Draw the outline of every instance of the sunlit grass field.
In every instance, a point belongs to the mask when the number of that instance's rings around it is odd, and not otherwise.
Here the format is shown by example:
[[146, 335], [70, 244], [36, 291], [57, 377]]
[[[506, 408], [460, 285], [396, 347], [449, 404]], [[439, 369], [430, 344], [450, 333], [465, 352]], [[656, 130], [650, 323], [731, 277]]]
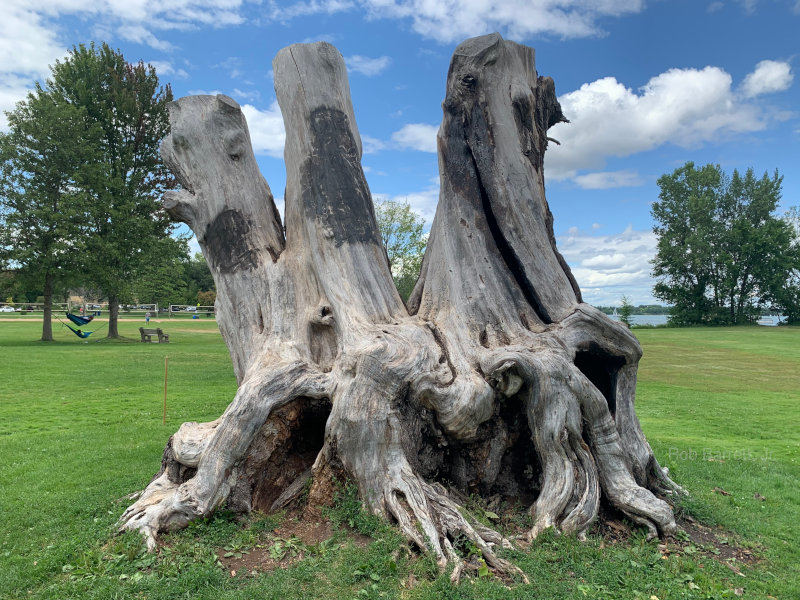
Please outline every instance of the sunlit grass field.
[[[691, 494], [678, 511], [709, 526], [721, 543], [748, 550], [755, 559], [747, 563], [724, 561], [713, 547], [684, 541], [668, 550], [636, 533], [626, 541], [613, 542], [594, 533], [587, 542], [547, 534], [526, 550], [509, 551], [508, 556], [528, 574], [531, 584], [505, 582], [479, 572], [455, 586], [427, 558], [411, 553], [393, 529], [361, 513], [346, 488], [329, 516], [335, 524], [331, 543], [287, 550], [274, 532], [282, 517], [255, 516], [241, 524], [226, 512], [171, 536], [158, 556], [145, 555], [137, 535], [114, 536], [114, 523], [130, 501], [121, 498], [144, 487], [158, 470], [164, 443], [183, 421], [213, 420], [223, 411], [236, 389], [228, 352], [211, 318], [151, 321], [171, 335], [169, 344], [139, 344], [138, 321], [122, 321], [120, 328], [129, 341], [107, 342], [102, 331], [85, 342], [55, 323], [55, 343], [39, 343], [40, 322], [20, 319], [0, 322], [0, 598], [149, 598], [280, 599], [301, 598], [620, 598], [800, 598], [800, 329], [755, 327], [723, 329], [636, 329], [645, 353], [639, 373], [638, 412], [644, 430], [660, 461]], [[287, 566], [265, 573], [238, 572], [235, 577], [217, 561], [224, 554], [260, 549], [286, 557]], [[161, 424], [166, 356], [168, 361], [166, 426]], [[372, 542], [356, 544], [349, 534], [354, 530], [370, 536]]]

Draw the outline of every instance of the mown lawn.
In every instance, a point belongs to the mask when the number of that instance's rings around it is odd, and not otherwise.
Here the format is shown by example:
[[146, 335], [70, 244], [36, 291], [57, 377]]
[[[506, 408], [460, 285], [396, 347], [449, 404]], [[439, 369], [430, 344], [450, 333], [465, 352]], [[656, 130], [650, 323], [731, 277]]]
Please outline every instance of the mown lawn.
[[[800, 598], [800, 433], [800, 328], [672, 329], [635, 330], [646, 352], [640, 368], [638, 411], [645, 432], [662, 463], [692, 494], [679, 511], [707, 525], [714, 544], [680, 540], [666, 548], [638, 533], [621, 542], [593, 535], [583, 544], [569, 537], [543, 536], [529, 548], [508, 554], [529, 575], [530, 586], [475, 575], [454, 586], [428, 559], [411, 553], [393, 529], [362, 514], [347, 488], [328, 517], [333, 520], [333, 539], [316, 545], [281, 536], [282, 516], [256, 516], [241, 524], [226, 512], [169, 537], [159, 556], [146, 555], [136, 535], [113, 536], [115, 521], [130, 501], [119, 499], [144, 486], [158, 469], [165, 441], [183, 421], [215, 419], [234, 395], [235, 383], [227, 351], [212, 320], [160, 321], [172, 340], [169, 345], [80, 340], [58, 325], [55, 344], [39, 343], [40, 323], [21, 319], [0, 324], [0, 598], [149, 598], [253, 599], [258, 598], [572, 598], [771, 598]], [[248, 555], [267, 554], [284, 567], [256, 574], [235, 564]], [[162, 425], [165, 356], [169, 357], [167, 425]], [[122, 321], [122, 333], [137, 341], [139, 321]], [[751, 559], [727, 561], [729, 547]], [[367, 542], [350, 534], [354, 530], [371, 536]]]

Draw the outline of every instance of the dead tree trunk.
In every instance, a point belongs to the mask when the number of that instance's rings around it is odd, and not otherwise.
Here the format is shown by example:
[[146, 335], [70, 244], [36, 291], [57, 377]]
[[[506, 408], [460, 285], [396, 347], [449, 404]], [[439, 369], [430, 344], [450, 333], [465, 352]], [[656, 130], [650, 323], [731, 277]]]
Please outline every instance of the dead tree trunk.
[[295, 45], [281, 51], [273, 62], [277, 96], [286, 121], [286, 237], [270, 191], [256, 166], [244, 117], [235, 102], [224, 96], [183, 97], [171, 109], [172, 132], [161, 152], [184, 188], [164, 197], [169, 213], [192, 226], [217, 283], [217, 318], [232, 357], [240, 388], [224, 415], [210, 424], [185, 423], [167, 444], [161, 472], [122, 517], [122, 528], [142, 531], [153, 548], [159, 532], [183, 527], [192, 519], [210, 514], [224, 502], [239, 511], [285, 506], [312, 476], [311, 502], [324, 500], [335, 476], [353, 479], [368, 509], [392, 519], [410, 540], [434, 553], [442, 564], [461, 564], [452, 543], [461, 534], [473, 541], [496, 570], [514, 569], [493, 553], [494, 544], [509, 544], [498, 533], [465, 518], [455, 498], [459, 492], [521, 500], [529, 505], [535, 520], [530, 537], [549, 527], [582, 535], [597, 515], [601, 496], [653, 534], [671, 534], [676, 527], [670, 506], [652, 493], [678, 490], [656, 462], [633, 411], [639, 345], [629, 331], [581, 301], [578, 286], [555, 246], [551, 215], [545, 200], [542, 166], [548, 127], [563, 119], [551, 79], [536, 76], [533, 50], [493, 35], [471, 39], [458, 46], [451, 64], [439, 140], [441, 195], [420, 279], [406, 309], [395, 290], [379, 238], [371, 198], [360, 163], [361, 152], [343, 59], [330, 44]]

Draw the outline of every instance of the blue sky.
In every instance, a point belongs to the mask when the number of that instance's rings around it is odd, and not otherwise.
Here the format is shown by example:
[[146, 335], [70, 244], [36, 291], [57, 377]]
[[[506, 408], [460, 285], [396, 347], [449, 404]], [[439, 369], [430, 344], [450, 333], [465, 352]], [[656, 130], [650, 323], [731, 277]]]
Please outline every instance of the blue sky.
[[363, 162], [373, 196], [405, 199], [430, 223], [438, 197], [438, 172], [435, 143], [450, 56], [456, 45], [465, 38], [498, 30], [504, 37], [535, 47], [538, 73], [552, 77], [570, 124], [559, 124], [549, 132], [562, 146], [550, 145], [545, 165], [547, 191], [560, 250], [571, 265], [588, 302], [614, 305], [626, 293], [636, 304], [652, 302], [650, 264], [655, 245], [649, 207], [659, 194], [655, 179], [688, 161], [720, 164], [726, 170], [754, 168], [758, 174], [778, 169], [784, 177], [783, 209], [800, 204], [800, 95], [796, 75], [800, 49], [800, 0], [229, 0], [3, 0], [3, 18], [0, 24], [0, 109], [8, 110], [75, 44], [104, 41], [121, 50], [128, 60], [154, 63], [163, 82], [171, 82], [175, 96], [222, 92], [238, 100], [246, 113], [260, 166], [278, 202], [282, 204], [285, 177], [282, 159], [283, 127], [273, 88], [271, 62], [278, 50], [293, 43], [326, 40], [338, 47], [348, 65], [353, 103], [365, 151]]

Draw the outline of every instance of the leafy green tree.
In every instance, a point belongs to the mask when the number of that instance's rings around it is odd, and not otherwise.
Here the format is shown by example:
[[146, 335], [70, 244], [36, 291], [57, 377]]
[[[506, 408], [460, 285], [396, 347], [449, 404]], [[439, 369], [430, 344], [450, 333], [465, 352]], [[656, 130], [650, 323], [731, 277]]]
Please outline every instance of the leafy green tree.
[[55, 290], [73, 280], [79, 272], [79, 260], [84, 248], [83, 216], [86, 212], [87, 198], [81, 187], [92, 178], [93, 150], [99, 142], [99, 128], [86, 124], [86, 111], [37, 84], [34, 90], [8, 114], [9, 132], [0, 136], [0, 250], [5, 262], [15, 267], [17, 283], [43, 290], [44, 314], [41, 339], [48, 342], [53, 340], [51, 319], [53, 295]]
[[158, 201], [172, 181], [158, 153], [159, 142], [167, 135], [169, 127], [167, 105], [172, 99], [171, 86], [162, 87], [153, 67], [140, 62], [136, 64], [127, 63], [122, 54], [103, 43], [98, 49], [95, 45], [74, 47], [64, 62], [56, 62], [46, 86], [52, 95], [83, 111], [87, 127], [100, 130], [99, 142], [92, 147], [91, 176], [82, 181], [80, 187], [87, 196], [83, 221], [86, 230], [83, 255], [86, 275], [103, 293], [110, 303], [108, 337], [118, 337], [117, 319], [119, 302], [130, 298], [133, 284], [152, 263], [159, 241], [169, 236], [173, 227]]
[[411, 293], [418, 278], [427, 241], [427, 236], [424, 232], [424, 220], [413, 212], [408, 203], [389, 200], [380, 200], [375, 203], [376, 217], [384, 248], [386, 252], [394, 282], [403, 300], [406, 301]]
[[654, 276], [660, 278], [654, 288], [654, 296], [674, 306], [671, 319], [678, 324], [702, 323], [712, 310], [713, 303], [707, 296], [707, 290], [711, 287], [714, 276], [714, 266], [711, 260], [711, 238], [714, 233], [713, 216], [717, 200], [723, 192], [723, 174], [719, 167], [707, 165], [698, 170], [693, 163], [688, 163], [669, 175], [665, 175], [658, 179], [660, 201], [653, 204], [652, 213], [656, 223], [653, 229], [658, 237], [657, 252], [654, 262]]
[[171, 304], [183, 304], [186, 297], [188, 281], [186, 262], [188, 251], [187, 240], [183, 238], [166, 237], [160, 240], [149, 249], [150, 257], [139, 273], [131, 290], [132, 294], [139, 303], [155, 303], [162, 307], [167, 307]]
[[674, 306], [670, 319], [677, 324], [734, 324], [752, 320], [760, 308], [781, 294], [798, 259], [795, 233], [786, 221], [773, 216], [781, 197], [782, 179], [777, 172], [771, 178], [765, 173], [759, 180], [750, 168], [743, 177], [735, 170], [730, 178], [716, 165], [706, 165], [698, 169], [690, 162], [668, 175], [659, 178], [660, 195], [652, 208], [658, 242], [653, 274], [660, 279], [654, 287], [654, 295]]
[[623, 295], [621, 299], [621, 305], [619, 311], [619, 318], [622, 323], [624, 323], [629, 329], [632, 325], [632, 317], [634, 310], [634, 306], [631, 304], [629, 296]]
[[208, 291], [204, 291], [198, 292], [197, 297], [197, 304], [201, 306], [214, 306], [216, 298], [216, 292], [212, 290]]
[[196, 252], [192, 258], [185, 262], [185, 268], [187, 280], [187, 286], [183, 298], [179, 303], [194, 304], [198, 302], [198, 294], [205, 292], [214, 292], [214, 297], [216, 297], [216, 289], [212, 275], [205, 259], [202, 253]]
[[[800, 323], [800, 258], [789, 274], [785, 285], [778, 288], [770, 297], [771, 305], [771, 310], [782, 313], [788, 323], [793, 324]], [[784, 216], [783, 220], [787, 223], [794, 233], [794, 240], [792, 246], [792, 250], [796, 256], [800, 257], [800, 207], [792, 207]]]

